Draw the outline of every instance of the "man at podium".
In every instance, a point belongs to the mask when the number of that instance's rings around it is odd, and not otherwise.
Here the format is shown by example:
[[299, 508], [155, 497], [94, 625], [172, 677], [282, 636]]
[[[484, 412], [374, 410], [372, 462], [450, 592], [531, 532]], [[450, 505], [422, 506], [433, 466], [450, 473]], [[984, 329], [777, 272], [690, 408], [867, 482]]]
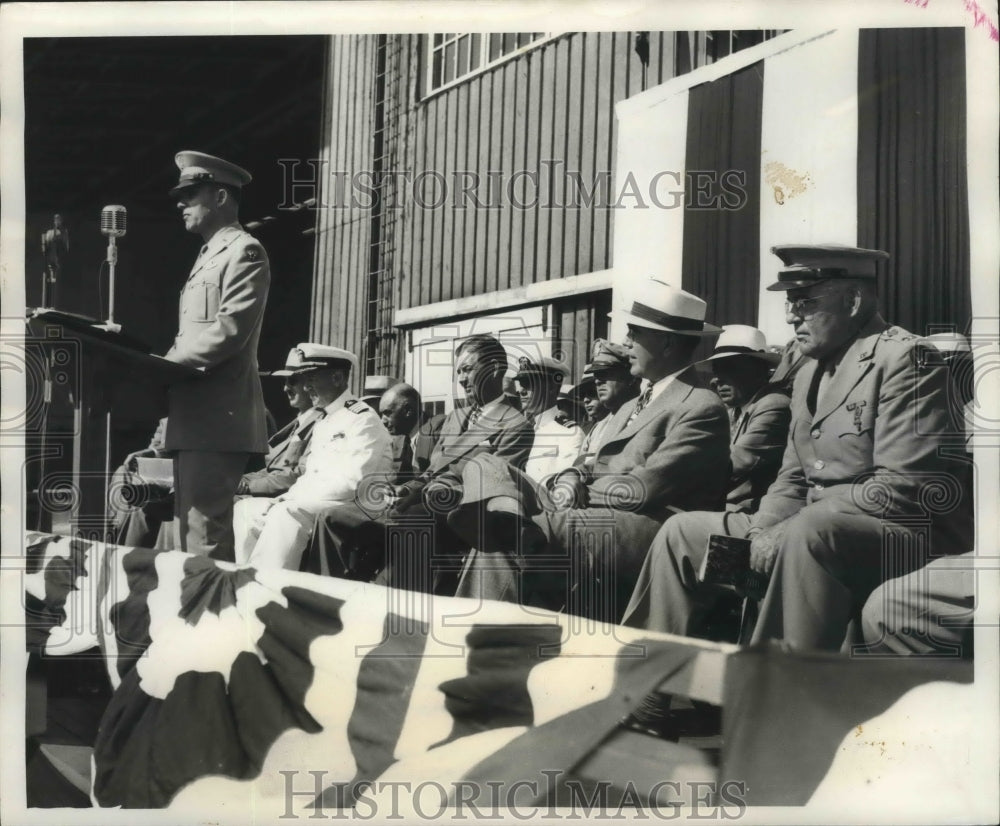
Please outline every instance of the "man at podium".
[[201, 376], [175, 382], [169, 388], [169, 410], [165, 449], [174, 456], [175, 504], [182, 550], [222, 560], [234, 561], [233, 497], [250, 455], [268, 451], [265, 410], [258, 370], [257, 349], [270, 281], [268, 257], [260, 243], [245, 231], [237, 220], [241, 188], [252, 180], [249, 172], [229, 162], [200, 152], [183, 151], [174, 156], [181, 177], [169, 194], [175, 198], [187, 231], [201, 235], [204, 244], [180, 295], [178, 333], [165, 359], [202, 370]]

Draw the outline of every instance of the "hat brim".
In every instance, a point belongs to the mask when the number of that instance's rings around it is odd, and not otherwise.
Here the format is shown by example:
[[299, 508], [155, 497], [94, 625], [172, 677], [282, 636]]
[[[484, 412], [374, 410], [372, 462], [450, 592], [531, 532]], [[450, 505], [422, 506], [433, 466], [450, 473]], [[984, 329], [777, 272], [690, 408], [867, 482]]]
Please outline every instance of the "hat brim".
[[741, 357], [748, 357], [757, 359], [773, 366], [778, 364], [781, 359], [781, 355], [777, 353], [764, 352], [760, 351], [750, 351], [746, 352], [731, 352], [714, 354], [703, 360], [703, 363], [730, 358]]
[[703, 328], [696, 330], [686, 330], [673, 328], [653, 322], [624, 310], [618, 310], [607, 314], [610, 319], [623, 319], [628, 323], [644, 328], [683, 335], [698, 336], [716, 335], [722, 333], [722, 328], [718, 327], [707, 322], [703, 322]]

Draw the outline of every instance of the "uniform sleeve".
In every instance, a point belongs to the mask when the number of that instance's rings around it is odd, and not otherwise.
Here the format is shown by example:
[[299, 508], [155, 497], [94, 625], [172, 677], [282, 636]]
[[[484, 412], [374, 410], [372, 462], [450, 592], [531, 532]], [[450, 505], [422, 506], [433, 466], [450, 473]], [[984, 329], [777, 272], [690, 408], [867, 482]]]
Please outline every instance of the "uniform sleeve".
[[730, 489], [746, 480], [754, 473], [779, 468], [788, 438], [790, 415], [789, 398], [783, 394], [774, 393], [764, 396], [748, 421], [747, 428], [729, 448], [732, 467]]
[[647, 512], [667, 507], [694, 487], [718, 490], [722, 495], [728, 473], [729, 437], [729, 423], [722, 405], [701, 404], [682, 413], [665, 438], [641, 465], [624, 474], [602, 474], [594, 477], [589, 487], [590, 506]]
[[246, 346], [264, 309], [270, 280], [268, 259], [261, 245], [250, 241], [239, 248], [234, 260], [228, 263], [222, 280], [219, 306], [214, 319], [190, 334], [177, 337], [165, 358], [172, 361], [198, 368], [210, 369], [220, 364], [239, 352]]
[[845, 512], [874, 513], [888, 517], [922, 511], [921, 494], [923, 486], [938, 484], [934, 479], [947, 472], [941, 449], [950, 427], [948, 405], [949, 401], [947, 368], [939, 362], [921, 358], [923, 344], [915, 343], [886, 366], [878, 394], [878, 409], [874, 424], [873, 443], [873, 472], [858, 480], [857, 490], [852, 491], [842, 508]]
[[757, 511], [751, 519], [751, 528], [766, 528], [783, 521], [796, 513], [805, 506], [808, 486], [791, 434], [789, 434], [780, 470], [775, 480], [762, 498]]

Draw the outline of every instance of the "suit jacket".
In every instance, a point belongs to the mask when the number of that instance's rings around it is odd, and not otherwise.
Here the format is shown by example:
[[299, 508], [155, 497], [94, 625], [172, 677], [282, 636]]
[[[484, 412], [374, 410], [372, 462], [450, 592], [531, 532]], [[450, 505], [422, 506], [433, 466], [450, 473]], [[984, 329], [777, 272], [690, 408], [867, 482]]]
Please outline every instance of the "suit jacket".
[[669, 515], [667, 507], [689, 510], [718, 509], [724, 500], [729, 472], [729, 422], [725, 407], [714, 392], [698, 385], [692, 369], [680, 373], [629, 425], [628, 420], [638, 401], [633, 400], [623, 405], [608, 424], [590, 470], [581, 468], [588, 484], [590, 507], [603, 507], [646, 514], [662, 522]]
[[939, 451], [948, 429], [947, 369], [924, 355], [925, 345], [915, 336], [875, 316], [847, 348], [813, 413], [808, 407], [808, 394], [819, 364], [811, 358], [796, 376], [792, 397], [790, 434], [778, 476], [762, 500], [751, 527], [769, 527], [792, 516], [807, 505], [818, 503], [840, 513], [876, 515], [890, 520], [910, 515], [943, 516], [932, 511], [952, 510], [934, 497], [956, 486], [953, 469]]
[[169, 410], [166, 450], [225, 451], [265, 453], [268, 447], [264, 403], [258, 372], [257, 349], [270, 281], [268, 258], [261, 245], [236, 223], [215, 233], [197, 260], [180, 294], [178, 333], [166, 359], [205, 370], [201, 376], [176, 382], [169, 389]]
[[314, 426], [321, 417], [320, 412], [313, 408], [304, 413], [301, 417], [297, 416], [287, 425], [275, 433], [270, 440], [270, 449], [263, 469], [242, 475], [242, 481], [246, 483], [250, 495], [275, 497], [288, 490], [304, 470], [306, 457]]
[[468, 407], [454, 410], [442, 421], [440, 436], [432, 454], [427, 470], [417, 478], [403, 486], [407, 495], [415, 495], [432, 480], [456, 487], [461, 486], [462, 470], [471, 458], [482, 453], [491, 453], [504, 459], [517, 468], [522, 469], [530, 453], [534, 437], [534, 431], [527, 419], [505, 399], [501, 398], [485, 406], [483, 413], [475, 424], [464, 430], [471, 411]]
[[753, 512], [779, 470], [788, 436], [790, 420], [790, 401], [788, 393], [773, 385], [764, 385], [743, 407], [738, 420], [732, 425], [730, 450], [731, 472], [726, 510]]
[[419, 430], [419, 435], [414, 453], [415, 470], [419, 473], [425, 472], [430, 465], [431, 457], [439, 439], [446, 414], [437, 414], [421, 424]]

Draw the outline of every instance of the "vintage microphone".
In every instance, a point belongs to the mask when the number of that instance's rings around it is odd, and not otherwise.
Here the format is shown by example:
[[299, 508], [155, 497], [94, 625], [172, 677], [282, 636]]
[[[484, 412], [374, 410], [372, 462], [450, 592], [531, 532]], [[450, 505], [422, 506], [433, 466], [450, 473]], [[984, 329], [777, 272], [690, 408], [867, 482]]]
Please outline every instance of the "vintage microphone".
[[106, 328], [116, 332], [120, 331], [120, 326], [114, 323], [115, 270], [118, 256], [117, 251], [116, 240], [126, 235], [127, 209], [121, 205], [110, 205], [104, 207], [101, 214], [101, 233], [108, 237], [107, 258], [109, 269], [109, 310]]
[[[117, 262], [117, 239], [126, 236], [127, 210], [123, 205], [110, 205], [103, 208], [100, 221], [101, 233], [108, 238], [107, 261], [109, 268], [109, 305], [107, 322], [100, 326], [109, 331], [119, 333], [122, 327], [114, 322], [115, 280], [115, 270]], [[115, 538], [111, 533], [110, 516], [111, 445], [112, 427], [110, 408], [105, 416], [105, 454], [104, 458], [105, 498], [105, 541], [113, 542]]]

